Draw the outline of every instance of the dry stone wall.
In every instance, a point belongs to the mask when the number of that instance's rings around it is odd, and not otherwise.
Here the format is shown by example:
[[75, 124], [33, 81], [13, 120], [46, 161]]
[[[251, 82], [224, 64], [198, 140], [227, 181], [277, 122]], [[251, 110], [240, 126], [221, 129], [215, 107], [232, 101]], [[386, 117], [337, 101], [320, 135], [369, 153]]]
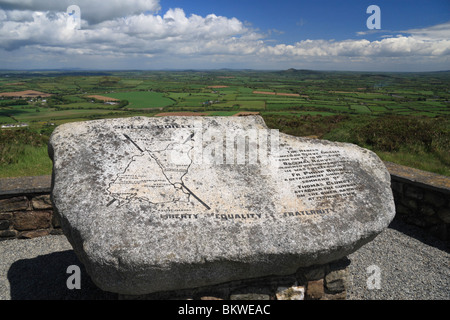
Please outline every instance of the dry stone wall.
[[443, 176], [387, 162], [386, 165], [391, 175], [391, 185], [396, 205], [396, 218], [413, 225], [417, 226], [426, 230], [431, 234], [442, 240], [450, 240], [450, 177]]
[[51, 178], [48, 176], [40, 176], [42, 177], [12, 178], [4, 179], [0, 180], [0, 240], [11, 239], [27, 239], [54, 234], [62, 234], [59, 221], [56, 215], [53, 214], [52, 204], [50, 198], [50, 188]]

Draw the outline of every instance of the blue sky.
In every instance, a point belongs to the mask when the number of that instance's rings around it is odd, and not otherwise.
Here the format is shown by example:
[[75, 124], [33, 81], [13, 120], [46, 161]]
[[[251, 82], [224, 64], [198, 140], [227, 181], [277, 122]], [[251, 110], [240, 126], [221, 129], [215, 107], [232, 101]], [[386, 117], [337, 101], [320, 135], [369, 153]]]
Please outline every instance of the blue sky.
[[[295, 68], [374, 71], [428, 71], [450, 69], [450, 0], [346, 0], [340, 1], [322, 0], [306, 1], [230, 0], [226, 1], [186, 0], [130, 0], [126, 1], [102, 0], [0, 0], [0, 68], [93, 68], [97, 69], [228, 68], [276, 69]], [[370, 15], [365, 12], [369, 5], [378, 5], [381, 10], [381, 30], [367, 30], [366, 22]], [[75, 28], [65, 11], [70, 4], [78, 5], [81, 10], [81, 28]]]
[[373, 4], [378, 5], [382, 12], [382, 29], [394, 31], [428, 27], [450, 21], [450, 0], [351, 0], [298, 0], [290, 1], [282, 0], [278, 1], [268, 0], [239, 0], [219, 1], [197, 0], [193, 1], [183, 0], [161, 1], [162, 12], [175, 7], [183, 8], [187, 15], [193, 14], [204, 15], [211, 13], [228, 17], [235, 17], [242, 21], [247, 22], [264, 32], [275, 29], [284, 33], [282, 34], [272, 33], [271, 37], [288, 44], [307, 39], [331, 39], [342, 40], [355, 37], [356, 32], [366, 30], [366, 20], [370, 15], [366, 13], [366, 9]]

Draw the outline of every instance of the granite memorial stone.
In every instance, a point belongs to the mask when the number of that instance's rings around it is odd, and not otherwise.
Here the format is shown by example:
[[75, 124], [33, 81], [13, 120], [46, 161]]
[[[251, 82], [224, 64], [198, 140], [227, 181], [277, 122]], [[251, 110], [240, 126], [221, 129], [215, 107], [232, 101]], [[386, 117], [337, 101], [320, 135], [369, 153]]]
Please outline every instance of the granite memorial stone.
[[267, 128], [261, 116], [246, 117], [177, 117], [112, 119], [66, 124], [56, 128], [49, 142], [49, 153], [53, 161], [52, 203], [61, 220], [62, 229], [94, 282], [103, 290], [131, 295], [198, 287], [263, 276], [293, 274], [300, 267], [327, 263], [348, 255], [371, 240], [388, 226], [394, 216], [395, 210], [390, 184], [390, 176], [383, 163], [374, 153], [354, 145], [289, 136]]

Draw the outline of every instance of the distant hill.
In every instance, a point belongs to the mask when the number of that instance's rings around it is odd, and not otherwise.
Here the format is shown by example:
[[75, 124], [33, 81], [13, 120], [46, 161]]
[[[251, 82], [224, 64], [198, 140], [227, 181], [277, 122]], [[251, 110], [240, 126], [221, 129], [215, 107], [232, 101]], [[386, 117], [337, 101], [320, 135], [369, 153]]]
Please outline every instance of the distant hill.
[[323, 72], [319, 71], [312, 70], [306, 69], [299, 69], [292, 68], [282, 71], [281, 72], [281, 73], [294, 74], [311, 75], [321, 74]]

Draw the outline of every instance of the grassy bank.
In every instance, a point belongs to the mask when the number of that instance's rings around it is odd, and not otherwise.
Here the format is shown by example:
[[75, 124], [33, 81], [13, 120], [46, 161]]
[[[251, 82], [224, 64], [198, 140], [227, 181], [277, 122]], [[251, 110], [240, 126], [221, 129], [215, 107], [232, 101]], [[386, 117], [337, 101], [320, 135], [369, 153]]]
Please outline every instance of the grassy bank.
[[51, 174], [52, 164], [47, 152], [48, 136], [49, 133], [42, 133], [28, 129], [18, 129], [16, 130], [4, 130], [0, 131], [0, 178], [26, 176], [35, 176]]

